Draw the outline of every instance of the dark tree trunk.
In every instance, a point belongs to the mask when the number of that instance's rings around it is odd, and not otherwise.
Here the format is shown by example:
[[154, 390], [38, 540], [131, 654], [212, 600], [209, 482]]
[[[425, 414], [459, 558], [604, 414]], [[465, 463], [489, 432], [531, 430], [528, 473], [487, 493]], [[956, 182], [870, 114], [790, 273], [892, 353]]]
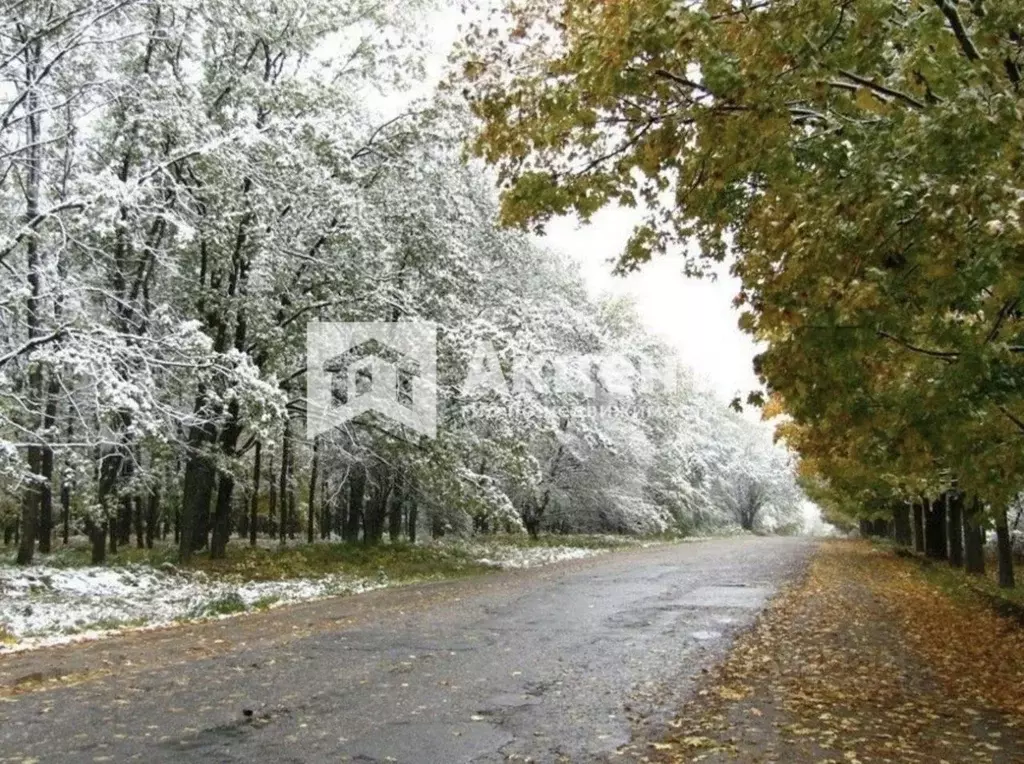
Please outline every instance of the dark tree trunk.
[[908, 504], [904, 502], [900, 502], [893, 510], [893, 519], [894, 535], [896, 543], [902, 547], [909, 548], [912, 543], [912, 534], [910, 512], [910, 508]]
[[329, 493], [329, 487], [326, 482], [322, 482], [320, 488], [320, 492], [322, 496], [321, 505], [321, 514], [319, 520], [319, 535], [321, 540], [327, 540], [330, 536], [332, 531], [334, 520], [334, 502], [328, 499]]
[[964, 562], [962, 529], [963, 523], [963, 508], [964, 496], [958, 491], [954, 490], [946, 493], [946, 500], [948, 515], [949, 562], [952, 567], [962, 567]]
[[859, 529], [861, 537], [866, 538], [872, 536], [874, 530], [872, 521], [865, 519], [861, 519], [859, 522]]
[[393, 543], [397, 542], [400, 537], [402, 524], [404, 504], [404, 488], [403, 479], [400, 472], [396, 475], [394, 491], [392, 495], [388, 512], [388, 530], [389, 540]]
[[310, 477], [309, 490], [307, 513], [307, 543], [312, 544], [314, 541], [314, 520], [316, 508], [316, 489], [318, 477], [319, 463], [319, 439], [314, 437], [313, 441], [311, 473]]
[[288, 470], [290, 462], [291, 439], [290, 434], [290, 420], [286, 418], [283, 432], [281, 466], [279, 477], [278, 492], [280, 499], [280, 514], [279, 543], [283, 546], [286, 542], [287, 527], [290, 521], [288, 504], [289, 490], [288, 486], [289, 482]]
[[141, 496], [135, 495], [132, 499], [133, 503], [134, 519], [134, 527], [136, 538], [136, 546], [140, 549], [145, 548], [145, 535], [143, 511], [143, 501]]
[[231, 528], [231, 514], [234, 485], [234, 479], [232, 475], [223, 471], [219, 473], [214, 516], [214, 522], [210, 550], [210, 559], [225, 559], [227, 554], [226, 549], [230, 538]]
[[1011, 540], [1005, 510], [999, 512], [996, 521], [998, 560], [998, 574], [999, 586], [1003, 588], [1013, 588], [1015, 584], [1014, 577]]
[[32, 479], [23, 491], [22, 502], [19, 546], [16, 560], [18, 565], [29, 565], [33, 560], [38, 532], [38, 524], [41, 501], [41, 485], [39, 481], [40, 477], [42, 453], [40, 448], [33, 446], [28, 446], [28, 464]]
[[87, 519], [85, 525], [85, 530], [91, 542], [91, 564], [95, 565], [99, 565], [105, 562], [106, 556], [106, 529], [105, 524], [96, 523], [91, 519]]
[[970, 511], [963, 511], [963, 529], [965, 545], [965, 571], [971, 574], [983, 575], [985, 571], [984, 548], [984, 532], [981, 526], [981, 508], [977, 495], [972, 502]]
[[147, 550], [153, 548], [155, 539], [159, 532], [160, 520], [160, 497], [159, 488], [155, 487], [149, 492], [147, 499], [145, 542]]
[[914, 549], [916, 553], [925, 553], [924, 516], [923, 505], [919, 502], [913, 503], [913, 519]]
[[[217, 498], [214, 509], [211, 548], [211, 559], [225, 559], [226, 549], [230, 539], [232, 524], [232, 515], [235, 483], [234, 476], [221, 470], [218, 480]], [[225, 458], [230, 459], [235, 456], [238, 442], [242, 429], [240, 422], [239, 405], [237, 399], [232, 399], [228, 406], [228, 420], [220, 435], [219, 444], [221, 452]]]
[[261, 465], [262, 456], [261, 451], [261, 441], [257, 441], [255, 447], [253, 473], [253, 482], [252, 493], [250, 498], [249, 519], [249, 538], [250, 546], [254, 547], [257, 545], [258, 519], [258, 513]]
[[63, 479], [61, 485], [61, 499], [62, 533], [62, 542], [65, 546], [69, 543], [70, 527], [71, 486], [69, 480]]
[[116, 452], [99, 457], [100, 464], [97, 485], [97, 496], [99, 505], [103, 508], [105, 519], [101, 522], [89, 517], [86, 524], [86, 531], [92, 543], [92, 551], [91, 558], [92, 564], [102, 564], [106, 558], [106, 538], [109, 530], [113, 549], [112, 552], [116, 553], [116, 540], [111, 529], [114, 523], [110, 519], [110, 514], [108, 510], [110, 497], [116, 484], [116, 479], [121, 469], [121, 455]]
[[347, 516], [348, 494], [348, 487], [347, 483], [343, 483], [334, 494], [334, 515], [333, 519], [335, 535], [343, 540], [347, 540], [347, 532], [345, 527]]
[[[117, 532], [117, 541], [119, 546], [125, 546], [130, 544], [132, 532], [133, 510], [132, 496], [123, 494], [118, 505]], [[125, 486], [122, 490], [126, 490], [134, 473], [133, 461], [130, 452], [127, 458], [122, 461], [122, 474]]]
[[365, 544], [373, 546], [378, 545], [383, 537], [387, 509], [392, 491], [392, 483], [388, 480], [382, 479], [381, 484], [374, 493], [371, 501], [369, 502], [364, 520], [364, 529], [363, 540]]
[[[192, 427], [189, 439], [189, 449], [193, 452], [186, 463], [184, 474], [182, 496], [180, 507], [180, 528], [179, 551], [182, 562], [188, 562], [194, 552], [204, 548], [207, 543], [207, 533], [210, 499], [214, 490], [215, 471], [207, 455], [201, 452], [214, 438], [212, 427]], [[196, 410], [202, 410], [197, 402]]]
[[925, 523], [926, 553], [929, 558], [945, 560], [947, 556], [946, 521], [945, 500], [939, 499], [927, 503], [925, 510]]
[[[52, 491], [54, 456], [52, 447], [48, 444], [41, 448], [41, 472], [42, 483], [40, 487], [40, 508], [38, 533], [39, 551], [48, 554], [51, 550], [51, 543], [53, 531], [53, 500]], [[57, 396], [61, 390], [55, 376], [51, 375], [51, 380], [48, 386], [47, 401], [43, 421], [43, 427], [48, 432], [53, 428], [56, 421], [57, 407]]]
[[414, 492], [410, 492], [408, 498], [407, 536], [411, 544], [415, 544], [417, 532], [418, 512], [418, 504], [416, 496]]
[[366, 473], [364, 465], [356, 463], [352, 468], [349, 475], [349, 496], [348, 509], [345, 527], [345, 541], [357, 542], [364, 508], [366, 481]]
[[277, 507], [278, 503], [277, 488], [277, 484], [273, 467], [273, 458], [271, 458], [267, 474], [269, 487], [268, 496], [268, 507], [267, 530], [268, 536], [272, 539], [277, 535]]
[[328, 478], [325, 470], [321, 475], [319, 491], [321, 495], [321, 513], [319, 521], [320, 523], [320, 539], [325, 540], [330, 537], [333, 525], [333, 518], [334, 500], [329, 498], [331, 496]]
[[[24, 222], [34, 224], [40, 213], [43, 159], [41, 133], [42, 112], [36, 78], [43, 59], [42, 38], [37, 38], [24, 49], [25, 71], [29, 84], [26, 94], [25, 149], [22, 155], [22, 165], [24, 169], [23, 191], [26, 202]], [[22, 494], [20, 538], [16, 560], [20, 566], [32, 563], [38, 533], [42, 480], [42, 451], [39, 445], [30, 445], [27, 449], [27, 465], [31, 476]], [[26, 264], [28, 292], [25, 303], [25, 316], [28, 340], [34, 340], [42, 335], [43, 275], [45, 268], [37, 236], [27, 236], [26, 240]], [[30, 351], [24, 358], [28, 371], [26, 402], [33, 418], [32, 429], [41, 422], [35, 420], [36, 415], [42, 413], [44, 391], [42, 365], [33, 361]]]
[[108, 547], [110, 555], [116, 555], [118, 550], [118, 519], [116, 510], [109, 513], [106, 525], [108, 532]]

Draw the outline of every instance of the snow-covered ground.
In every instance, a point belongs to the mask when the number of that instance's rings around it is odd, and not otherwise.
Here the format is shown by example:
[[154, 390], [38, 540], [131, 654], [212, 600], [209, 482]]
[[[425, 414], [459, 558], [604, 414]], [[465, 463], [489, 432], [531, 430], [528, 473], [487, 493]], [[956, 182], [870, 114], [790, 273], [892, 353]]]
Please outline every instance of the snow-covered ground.
[[182, 621], [198, 620], [331, 596], [359, 593], [386, 586], [389, 580], [382, 576], [374, 580], [335, 575], [314, 579], [247, 582], [209, 576], [200, 571], [181, 571], [169, 566], [154, 568], [142, 564], [120, 567], [55, 568], [46, 566], [0, 568], [0, 652], [99, 638], [128, 628], [159, 627]]
[[[323, 577], [269, 581], [243, 581], [236, 577], [213, 577], [201, 571], [182, 570], [168, 564], [157, 567], [139, 564], [107, 567], [0, 566], [0, 654], [56, 644], [95, 639], [133, 629], [162, 627], [178, 622], [207, 619], [327, 597], [360, 593], [388, 586], [390, 582], [383, 572], [371, 579], [335, 574]], [[444, 542], [444, 546], [457, 546], [462, 553], [482, 564], [503, 569], [521, 569], [592, 556], [608, 550], [565, 546], [521, 546], [471, 541]]]
[[473, 543], [471, 547], [471, 556], [480, 564], [503, 569], [519, 569], [539, 566], [567, 560], [587, 558], [608, 551], [607, 549], [601, 549], [558, 546], [517, 547], [498, 544]]

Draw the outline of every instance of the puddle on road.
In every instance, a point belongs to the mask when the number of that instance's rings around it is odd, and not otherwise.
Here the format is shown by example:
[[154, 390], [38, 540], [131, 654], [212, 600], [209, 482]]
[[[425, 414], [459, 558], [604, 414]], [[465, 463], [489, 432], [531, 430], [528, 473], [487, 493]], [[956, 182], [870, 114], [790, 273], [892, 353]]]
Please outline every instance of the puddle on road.
[[757, 609], [761, 607], [771, 595], [773, 590], [769, 587], [759, 586], [713, 586], [699, 587], [686, 595], [680, 600], [680, 604], [692, 607]]
[[708, 630], [701, 630], [690, 633], [692, 638], [701, 641], [707, 641], [716, 639], [722, 636], [720, 632]]

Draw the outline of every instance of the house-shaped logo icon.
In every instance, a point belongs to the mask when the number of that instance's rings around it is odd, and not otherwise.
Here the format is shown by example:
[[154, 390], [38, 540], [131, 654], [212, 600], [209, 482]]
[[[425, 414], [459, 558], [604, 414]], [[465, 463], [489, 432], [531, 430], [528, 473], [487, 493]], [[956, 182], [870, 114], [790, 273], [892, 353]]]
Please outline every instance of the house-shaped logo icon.
[[311, 437], [334, 428], [362, 414], [376, 412], [398, 424], [432, 437], [436, 434], [436, 324], [430, 322], [312, 323], [307, 327], [307, 435]]

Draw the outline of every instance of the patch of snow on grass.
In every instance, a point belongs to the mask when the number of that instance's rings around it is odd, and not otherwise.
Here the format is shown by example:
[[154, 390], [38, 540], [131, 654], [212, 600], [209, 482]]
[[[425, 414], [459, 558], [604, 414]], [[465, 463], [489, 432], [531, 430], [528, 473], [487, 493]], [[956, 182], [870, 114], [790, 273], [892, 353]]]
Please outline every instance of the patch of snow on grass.
[[0, 566], [0, 637], [7, 635], [7, 644], [0, 638], [0, 652], [100, 637], [128, 628], [159, 627], [182, 621], [220, 617], [251, 610], [339, 595], [358, 593], [387, 586], [386, 576], [371, 581], [342, 575], [330, 575], [323, 578], [244, 582], [208, 576], [200, 571], [182, 571], [168, 565], [157, 569], [142, 564], [122, 567], [58, 568], [39, 566], [21, 568]]
[[500, 546], [474, 545], [471, 549], [471, 553], [477, 563], [506, 570], [530, 568], [570, 560], [583, 559], [607, 552], [607, 549], [599, 549], [558, 546], [548, 547], [544, 546], [528, 547]]

